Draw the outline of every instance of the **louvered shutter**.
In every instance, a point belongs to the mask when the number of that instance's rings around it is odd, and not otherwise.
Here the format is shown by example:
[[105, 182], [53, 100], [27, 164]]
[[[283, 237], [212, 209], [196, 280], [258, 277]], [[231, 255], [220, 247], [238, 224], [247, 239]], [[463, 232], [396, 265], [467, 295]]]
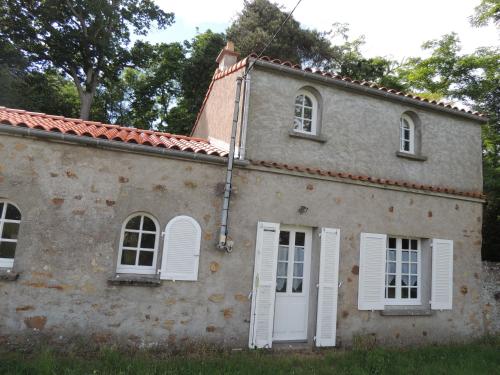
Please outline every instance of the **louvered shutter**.
[[432, 271], [431, 304], [431, 308], [435, 310], [441, 310], [452, 309], [453, 281], [453, 240], [433, 239], [432, 246]]
[[335, 346], [336, 340], [337, 307], [338, 287], [339, 259], [340, 229], [322, 228], [321, 235], [320, 269], [319, 274], [318, 305], [316, 335], [316, 346], [320, 347], [329, 346]]
[[385, 272], [386, 262], [386, 248], [387, 236], [384, 234], [361, 233], [360, 244], [359, 286], [358, 287], [358, 310], [384, 310], [384, 305]]
[[249, 348], [268, 348], [272, 347], [272, 338], [274, 317], [276, 279], [277, 257], [280, 225], [276, 223], [259, 222], [257, 232], [252, 299], [249, 344]]
[[195, 281], [198, 277], [198, 268], [200, 252], [201, 229], [198, 223], [192, 218], [188, 216], [177, 216], [168, 223], [165, 230], [165, 235], [162, 259], [162, 264], [160, 276], [161, 279], [176, 280], [186, 280]]

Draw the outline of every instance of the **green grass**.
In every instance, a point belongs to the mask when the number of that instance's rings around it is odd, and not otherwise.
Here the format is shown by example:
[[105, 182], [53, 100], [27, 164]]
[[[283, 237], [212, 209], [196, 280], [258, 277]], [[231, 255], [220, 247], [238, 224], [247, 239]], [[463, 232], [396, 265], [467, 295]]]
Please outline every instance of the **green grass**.
[[256, 351], [233, 353], [221, 353], [177, 355], [171, 356], [141, 352], [133, 354], [109, 350], [105, 350], [93, 355], [79, 356], [75, 354], [57, 354], [48, 350], [30, 354], [12, 352], [0, 354], [0, 374], [53, 375], [108, 374], [257, 374], [377, 374], [454, 374], [500, 374], [500, 338], [494, 338], [464, 345], [433, 346], [407, 349], [386, 349], [339, 351], [329, 350], [316, 353], [294, 353], [288, 352], [272, 353]]

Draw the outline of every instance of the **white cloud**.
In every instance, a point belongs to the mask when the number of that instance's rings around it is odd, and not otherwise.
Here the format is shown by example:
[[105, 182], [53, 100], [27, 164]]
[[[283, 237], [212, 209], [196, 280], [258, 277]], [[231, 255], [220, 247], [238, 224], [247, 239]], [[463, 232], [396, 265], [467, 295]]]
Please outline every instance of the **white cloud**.
[[[350, 23], [352, 36], [365, 35], [367, 41], [363, 51], [369, 56], [382, 55], [399, 59], [422, 54], [420, 47], [424, 41], [438, 38], [444, 34], [454, 31], [459, 34], [465, 51], [469, 52], [480, 46], [498, 44], [498, 31], [492, 26], [484, 28], [471, 28], [468, 18], [479, 1], [435, 0], [421, 0], [417, 2], [408, 0], [302, 0], [293, 16], [306, 27], [321, 30], [328, 30], [334, 22]], [[192, 38], [196, 26], [216, 24], [229, 24], [243, 6], [243, 0], [219, 0], [215, 1], [185, 0], [157, 0], [156, 2], [165, 10], [174, 12], [179, 23], [187, 26], [184, 30], [192, 30], [192, 35], [185, 35], [179, 40]], [[279, 1], [287, 10], [292, 9], [297, 0], [283, 0]], [[169, 29], [163, 32], [168, 35]]]

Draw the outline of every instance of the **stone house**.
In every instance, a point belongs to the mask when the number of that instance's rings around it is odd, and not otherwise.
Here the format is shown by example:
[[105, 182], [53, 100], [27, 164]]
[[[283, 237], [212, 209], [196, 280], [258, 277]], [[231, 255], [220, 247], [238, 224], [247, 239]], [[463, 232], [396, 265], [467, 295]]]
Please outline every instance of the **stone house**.
[[[372, 84], [296, 66], [290, 63], [251, 56], [239, 61], [230, 44], [218, 56], [219, 69], [215, 73], [190, 138], [0, 107], [0, 337], [3, 342], [22, 342], [35, 336], [64, 341], [82, 335], [98, 342], [178, 346], [200, 341], [228, 347], [270, 347], [274, 345], [351, 346], [357, 339], [391, 345], [446, 341], [483, 335], [487, 327], [481, 293], [481, 226], [482, 222], [481, 123], [486, 121], [483, 116]], [[236, 78], [245, 73], [235, 134], [235, 154], [227, 238], [231, 253], [217, 248], [235, 101]]]

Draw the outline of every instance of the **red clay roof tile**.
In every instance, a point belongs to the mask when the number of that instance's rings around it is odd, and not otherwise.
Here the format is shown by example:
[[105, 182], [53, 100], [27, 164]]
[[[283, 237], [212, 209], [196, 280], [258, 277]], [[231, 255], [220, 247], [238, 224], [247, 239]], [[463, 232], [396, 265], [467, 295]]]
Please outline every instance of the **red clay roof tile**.
[[189, 152], [206, 154], [224, 157], [228, 152], [215, 146], [205, 139], [139, 129], [76, 119], [67, 118], [40, 113], [30, 112], [23, 110], [0, 107], [0, 124], [23, 127], [79, 136], [84, 136], [137, 144], [154, 147], [161, 147]]

